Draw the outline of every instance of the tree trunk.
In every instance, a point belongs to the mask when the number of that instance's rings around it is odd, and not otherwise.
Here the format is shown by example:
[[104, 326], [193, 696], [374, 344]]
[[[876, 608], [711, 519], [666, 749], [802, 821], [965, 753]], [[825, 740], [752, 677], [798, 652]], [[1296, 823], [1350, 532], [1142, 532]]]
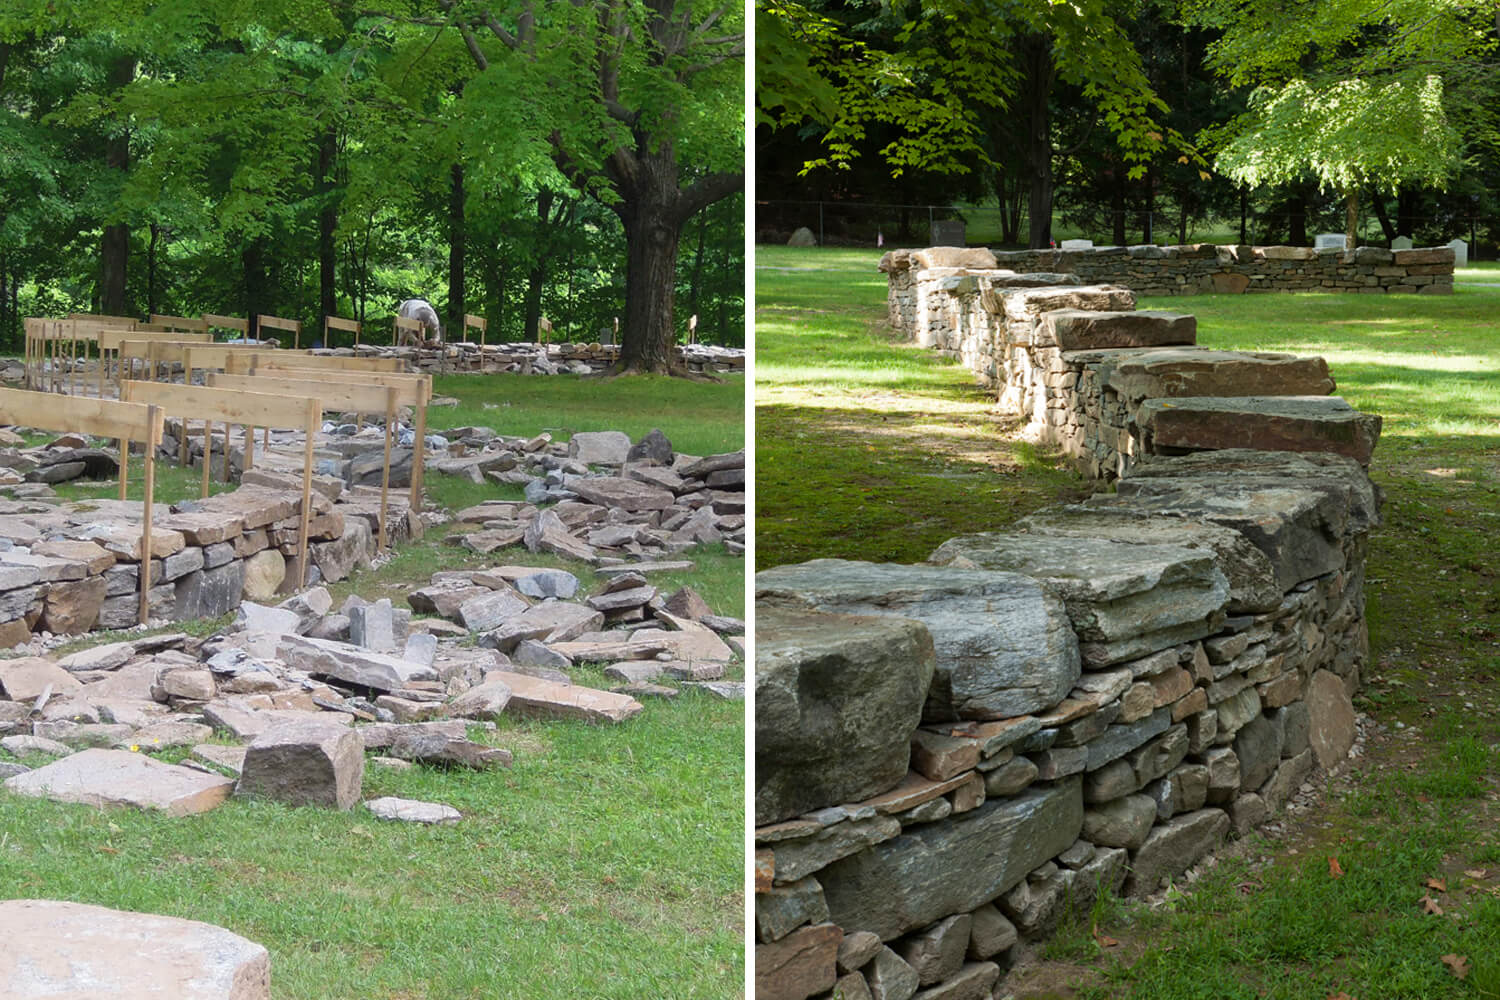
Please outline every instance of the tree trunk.
[[1116, 246], [1124, 246], [1127, 240], [1125, 199], [1126, 190], [1126, 174], [1122, 163], [1117, 163], [1112, 172], [1113, 176], [1111, 195], [1111, 243]]
[[1024, 154], [1031, 175], [1028, 203], [1029, 232], [1028, 248], [1037, 249], [1049, 247], [1052, 240], [1051, 226], [1054, 183], [1052, 160], [1053, 153], [1050, 110], [1050, 92], [1054, 74], [1051, 63], [1050, 42], [1042, 36], [1032, 36], [1022, 43], [1022, 64], [1026, 80], [1024, 96], [1026, 121], [1026, 134]]
[[[101, 242], [100, 309], [106, 315], [126, 315], [126, 284], [129, 247], [129, 228], [127, 223], [119, 222], [104, 226]], [[107, 168], [124, 174], [130, 167], [129, 142], [130, 134], [123, 122], [115, 122], [105, 145], [105, 161]], [[134, 77], [136, 62], [133, 56], [118, 56], [111, 60], [107, 72], [107, 85], [111, 93], [119, 91], [130, 84]]]
[[536, 198], [536, 211], [538, 223], [538, 238], [532, 242], [533, 259], [527, 273], [527, 285], [523, 300], [523, 342], [539, 342], [539, 323], [541, 315], [541, 299], [548, 273], [548, 266], [552, 248], [550, 239], [552, 222], [550, 212], [557, 193], [551, 189], [543, 187], [538, 190]]
[[1288, 233], [1288, 245], [1301, 247], [1306, 246], [1308, 242], [1306, 234], [1306, 196], [1304, 192], [1299, 191], [1294, 194], [1289, 202]]
[[157, 256], [161, 227], [153, 221], [150, 225], [150, 233], [148, 245], [147, 276], [147, 315], [160, 312], [156, 291], [157, 279]]
[[1397, 235], [1403, 235], [1414, 239], [1418, 220], [1416, 216], [1419, 202], [1416, 191], [1403, 186], [1398, 189], [1397, 200]]
[[[319, 257], [320, 325], [323, 317], [338, 315], [337, 301], [336, 264], [337, 253], [335, 239], [338, 217], [337, 207], [334, 201], [335, 179], [334, 175], [337, 152], [337, 133], [331, 125], [323, 131], [319, 141], [317, 183], [319, 199], [319, 232], [318, 253]], [[334, 345], [324, 344], [328, 348]]]
[[689, 299], [688, 310], [690, 316], [697, 315], [699, 311], [699, 304], [704, 258], [704, 247], [706, 232], [708, 224], [708, 213], [706, 209], [700, 216], [694, 261], [689, 284]]
[[1383, 235], [1387, 242], [1393, 240], [1398, 234], [1388, 213], [1383, 196], [1377, 188], [1372, 187], [1369, 191], [1369, 197], [1378, 221], [1381, 227]]
[[1239, 191], [1240, 217], [1239, 243], [1244, 246], [1247, 242], [1248, 188], [1242, 184]]
[[462, 164], [454, 163], [451, 169], [449, 212], [448, 327], [448, 339], [465, 339], [464, 319], [466, 312], [465, 279], [466, 248], [465, 211], [465, 192]]
[[253, 338], [258, 336], [257, 317], [265, 308], [266, 297], [265, 293], [266, 273], [263, 250], [260, 240], [255, 238], [248, 238], [241, 251], [244, 286], [244, 304], [245, 314], [248, 320], [248, 337]]
[[1351, 186], [1345, 191], [1346, 213], [1346, 250], [1354, 250], [1357, 245], [1357, 233], [1359, 197], [1357, 187]]
[[627, 247], [626, 302], [620, 361], [623, 370], [667, 373], [671, 365], [675, 341], [674, 312], [676, 265], [681, 223], [675, 213], [675, 195], [668, 198], [662, 188], [657, 188], [655, 195], [636, 199], [622, 216]]
[[1154, 235], [1155, 193], [1155, 175], [1152, 162], [1147, 161], [1144, 178], [1145, 190], [1145, 202], [1141, 220], [1142, 238], [1142, 244], [1153, 244], [1155, 239]]

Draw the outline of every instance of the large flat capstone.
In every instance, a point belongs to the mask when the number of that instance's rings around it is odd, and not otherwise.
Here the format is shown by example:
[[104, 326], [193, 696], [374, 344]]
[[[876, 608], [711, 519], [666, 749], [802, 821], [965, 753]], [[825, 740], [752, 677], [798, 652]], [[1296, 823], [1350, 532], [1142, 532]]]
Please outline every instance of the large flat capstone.
[[962, 569], [931, 565], [913, 566], [824, 559], [766, 570], [756, 575], [757, 599], [794, 603], [822, 611], [860, 615], [892, 615], [921, 621], [931, 633], [938, 660], [924, 712], [926, 721], [1014, 717], [1058, 704], [1082, 673], [1077, 643], [1061, 601], [1026, 576], [989, 569]]
[[232, 780], [184, 767], [162, 763], [139, 753], [95, 748], [75, 753], [40, 768], [8, 779], [3, 786], [14, 793], [60, 802], [102, 806], [128, 806], [161, 810], [173, 817], [203, 812], [218, 806], [229, 796], [234, 784]]
[[1081, 781], [1076, 777], [1042, 787], [1034, 787], [1014, 797], [993, 800], [947, 822], [916, 825], [899, 835], [833, 863], [820, 875], [831, 920], [847, 932], [872, 931], [885, 941], [953, 914], [969, 912], [1014, 887], [1032, 870], [1072, 845], [1083, 827]]
[[898, 784], [907, 775], [911, 736], [917, 727], [937, 657], [927, 627], [912, 619], [834, 614], [787, 608], [763, 602], [757, 604], [755, 756], [756, 760], [755, 821], [761, 826], [830, 805], [859, 800], [884, 792]]
[[1251, 396], [1230, 398], [1214, 395], [1144, 400], [1135, 413], [1148, 451], [1171, 454], [1173, 450], [1216, 450], [1238, 448], [1271, 451], [1330, 453], [1350, 457], [1367, 466], [1379, 437], [1381, 416], [1359, 412], [1338, 396]]
[[[1335, 387], [1325, 359], [1280, 353], [1165, 348], [1156, 350], [1129, 352], [1101, 352], [1098, 367], [1101, 383], [1118, 393], [1133, 408], [1146, 399], [1188, 397], [1300, 396], [1321, 397], [1331, 393]], [[1070, 355], [1068, 361], [1082, 360], [1080, 355]]]
[[1073, 537], [1066, 540], [1025, 534], [989, 532], [962, 536], [941, 544], [928, 561], [941, 565], [961, 560], [987, 570], [1007, 570], [1040, 581], [1061, 595], [1079, 638], [1094, 647], [1085, 652], [1092, 667], [1120, 661], [1211, 634], [1217, 630], [1230, 588], [1226, 576], [1217, 568], [1212, 551], [1165, 544], [1121, 545], [1107, 537]]
[[1379, 494], [1356, 461], [1333, 455], [1311, 455], [1237, 450], [1154, 460], [1136, 467], [1118, 484], [1116, 496], [1096, 496], [1085, 503], [1088, 508], [1121, 508], [1212, 523], [1237, 530], [1268, 557], [1275, 571], [1277, 584], [1284, 592], [1301, 581], [1343, 568], [1345, 542], [1379, 525]]
[[1196, 343], [1196, 318], [1191, 315], [1149, 310], [1133, 311], [1101, 311], [1077, 309], [1060, 309], [1045, 313], [1032, 340], [1036, 346], [1054, 346], [1064, 351], [1098, 348], [1135, 348], [1168, 345], [1192, 345]]
[[200, 922], [63, 901], [19, 899], [0, 902], [0, 996], [15, 1000], [239, 1000], [270, 1000], [270, 957], [264, 947], [223, 928]]

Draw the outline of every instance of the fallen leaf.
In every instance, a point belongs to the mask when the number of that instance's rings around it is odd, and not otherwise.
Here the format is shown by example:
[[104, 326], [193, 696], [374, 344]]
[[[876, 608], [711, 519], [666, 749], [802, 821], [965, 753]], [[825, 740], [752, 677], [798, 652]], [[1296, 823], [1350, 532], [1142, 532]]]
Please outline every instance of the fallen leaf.
[[1329, 871], [1330, 877], [1334, 879], [1340, 878], [1344, 875], [1344, 871], [1341, 866], [1336, 856], [1328, 857]]
[[1420, 901], [1423, 909], [1427, 914], [1442, 916], [1444, 911], [1437, 902], [1428, 895], [1424, 895]]
[[108, 846], [104, 846], [100, 845], [97, 849], [102, 852], [112, 855], [117, 855], [121, 852], [118, 849]]
[[1465, 979], [1470, 970], [1468, 957], [1449, 953], [1441, 956], [1442, 963], [1447, 966], [1455, 977], [1461, 980]]
[[1096, 922], [1092, 928], [1092, 933], [1095, 940], [1099, 947], [1104, 948], [1108, 948], [1117, 947], [1120, 943], [1118, 940], [1101, 933], [1098, 929]]
[[1428, 888], [1440, 892], [1446, 892], [1446, 884], [1445, 880], [1433, 877], [1426, 880], [1425, 885]]
[[1471, 878], [1482, 880], [1487, 878], [1488, 874], [1487, 869], [1470, 869], [1463, 871], [1465, 875]]

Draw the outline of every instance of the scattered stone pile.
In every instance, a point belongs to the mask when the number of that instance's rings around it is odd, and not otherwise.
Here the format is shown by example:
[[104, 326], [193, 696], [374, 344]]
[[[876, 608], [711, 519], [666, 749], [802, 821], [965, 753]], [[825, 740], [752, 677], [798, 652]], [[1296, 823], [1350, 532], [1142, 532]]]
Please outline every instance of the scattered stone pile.
[[[1201, 244], [1161, 247], [1149, 245], [1068, 250], [1030, 250], [992, 253], [986, 249], [934, 248], [952, 259], [962, 254], [967, 268], [981, 270], [1003, 269], [1008, 274], [1064, 274], [1083, 284], [1120, 284], [1140, 295], [1224, 294], [1313, 291], [1376, 294], [1452, 294], [1456, 254], [1450, 246], [1392, 250], [1363, 246], [1352, 251], [1290, 247], [1220, 246]], [[916, 297], [917, 271], [927, 266], [919, 257], [932, 251], [896, 250], [887, 255], [887, 269], [904, 297]]]
[[910, 998], [988, 997], [1018, 940], [1045, 937], [1068, 911], [1085, 912], [1099, 891], [1144, 894], [1190, 867], [1232, 831], [1244, 834], [1276, 812], [1316, 771], [1338, 765], [1354, 741], [1352, 701], [1367, 654], [1363, 596], [1364, 553], [1378, 516], [1378, 493], [1355, 460], [1332, 455], [1230, 450], [1154, 460], [1128, 471], [1116, 494], [1038, 513], [1009, 531], [953, 538], [919, 567], [822, 560], [757, 574], [756, 755], [757, 997], [766, 1000], [820, 996]]
[[[335, 613], [327, 590], [316, 587], [272, 607], [244, 601], [235, 627], [203, 641], [178, 633], [112, 643], [54, 659], [34, 657], [0, 661], [0, 748], [15, 758], [56, 757], [33, 771], [19, 762], [0, 762], [0, 774], [10, 792], [97, 805], [131, 805], [181, 815], [212, 809], [233, 793], [347, 810], [359, 801], [366, 749], [383, 751], [374, 761], [390, 767], [422, 763], [485, 769], [510, 765], [510, 751], [468, 738], [472, 726], [492, 724], [501, 715], [622, 723], [643, 710], [635, 696], [675, 697], [685, 684], [728, 699], [742, 696], [742, 683], [722, 680], [726, 665], [743, 653], [718, 634], [742, 635], [743, 623], [718, 616], [688, 587], [664, 597], [638, 573], [609, 574], [597, 594], [571, 602], [580, 582], [560, 569], [504, 566], [485, 571], [443, 572], [407, 599], [413, 609], [454, 619], [417, 619], [385, 598], [371, 603], [353, 596]], [[376, 815], [429, 823], [458, 819], [448, 806], [391, 800], [370, 805]], [[620, 682], [616, 691], [574, 684], [568, 670], [582, 662], [610, 664], [605, 676]], [[155, 750], [191, 747], [190, 761], [173, 766], [151, 758]], [[209, 742], [214, 734], [232, 737], [237, 745]]]
[[1380, 417], [1357, 412], [1331, 393], [1335, 386], [1323, 359], [1272, 353], [1210, 350], [1196, 347], [1196, 321], [1189, 315], [1135, 310], [1135, 293], [1115, 285], [1084, 286], [1072, 275], [1019, 274], [983, 267], [988, 251], [936, 249], [888, 254], [881, 264], [890, 276], [890, 314], [917, 342], [958, 358], [998, 394], [1002, 407], [1028, 417], [1030, 435], [1058, 447], [1091, 476], [1115, 478], [1145, 456], [1239, 447], [1341, 454], [1367, 465], [1379, 435]]
[[744, 451], [701, 457], [674, 454], [668, 440], [656, 430], [634, 444], [621, 432], [586, 432], [575, 434], [566, 445], [550, 444], [546, 435], [518, 444], [469, 432], [488, 430], [469, 427], [459, 441], [463, 447], [484, 444], [483, 450], [430, 464], [436, 470], [525, 486], [526, 502], [492, 501], [460, 511], [456, 519], [477, 529], [449, 539], [481, 554], [522, 543], [533, 552], [546, 551], [600, 566], [611, 560], [660, 560], [702, 544], [722, 542], [729, 552], [743, 554], [746, 532]]

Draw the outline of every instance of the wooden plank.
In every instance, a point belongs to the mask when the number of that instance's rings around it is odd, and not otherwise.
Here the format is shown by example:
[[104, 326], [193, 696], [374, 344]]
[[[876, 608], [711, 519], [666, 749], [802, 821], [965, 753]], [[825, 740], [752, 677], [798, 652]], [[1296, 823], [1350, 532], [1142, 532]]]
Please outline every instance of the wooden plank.
[[104, 314], [69, 313], [67, 317], [68, 320], [95, 321], [101, 324], [106, 324], [111, 326], [132, 325], [140, 321], [134, 317], [116, 316]]
[[240, 332], [248, 337], [249, 327], [249, 321], [245, 318], [206, 313], [202, 315], [202, 319], [207, 329], [219, 328], [233, 330]]
[[211, 344], [202, 346], [193, 346], [184, 351], [180, 359], [188, 373], [202, 369], [227, 369], [230, 363], [229, 358], [249, 352], [264, 353], [267, 349], [262, 346], [245, 344]]
[[125, 381], [121, 393], [128, 400], [159, 405], [171, 415], [213, 422], [220, 421], [264, 427], [299, 428], [303, 426], [303, 415], [308, 401], [317, 406], [317, 400], [305, 395], [299, 396], [141, 381]]
[[0, 423], [36, 427], [42, 429], [79, 432], [99, 437], [146, 441], [151, 431], [150, 407], [140, 403], [123, 403], [119, 401], [80, 396], [67, 396], [21, 389], [0, 389]]
[[149, 324], [179, 330], [191, 332], [206, 332], [207, 324], [202, 316], [197, 318], [157, 314], [152, 313], [149, 317]]
[[239, 375], [212, 373], [205, 375], [208, 386], [291, 395], [315, 396], [325, 411], [334, 411], [368, 413], [385, 412], [389, 387], [368, 382], [358, 383], [320, 378], [302, 378], [276, 370], [257, 369], [255, 375]]
[[263, 314], [258, 314], [257, 319], [257, 335], [258, 339], [265, 339], [262, 332], [267, 328], [289, 332], [294, 334], [294, 349], [300, 349], [300, 334], [302, 327], [302, 321]]
[[212, 343], [212, 335], [206, 332], [196, 333], [186, 333], [175, 331], [156, 332], [115, 328], [104, 328], [99, 331], [98, 340], [101, 350], [118, 350], [124, 341], [146, 342], [151, 341], [164, 341], [188, 344], [199, 343]]
[[464, 319], [465, 328], [464, 333], [465, 341], [467, 338], [468, 330], [472, 328], [478, 330], [480, 334], [480, 344], [482, 349], [484, 348], [488, 325], [487, 318], [472, 314], [465, 314]]
[[301, 368], [298, 363], [299, 359], [290, 359], [285, 363], [262, 365], [249, 370], [249, 374], [258, 376], [262, 374], [327, 382], [351, 383], [394, 387], [398, 392], [397, 405], [424, 406], [431, 400], [431, 376], [423, 374], [372, 372], [352, 372], [330, 371]]
[[369, 358], [343, 357], [273, 350], [262, 348], [234, 355], [225, 371], [232, 374], [247, 374], [253, 369], [262, 367], [294, 365], [300, 368], [334, 371], [402, 373], [407, 371], [406, 362], [399, 358]]
[[353, 341], [355, 346], [358, 347], [361, 328], [360, 321], [334, 316], [324, 316], [324, 330], [323, 345], [328, 348], [332, 348], [331, 330], [340, 330], [354, 333]]
[[402, 331], [414, 332], [417, 345], [421, 345], [425, 340], [425, 325], [417, 320], [399, 316], [393, 317], [393, 331], [392, 346], [401, 346], [403, 342]]

